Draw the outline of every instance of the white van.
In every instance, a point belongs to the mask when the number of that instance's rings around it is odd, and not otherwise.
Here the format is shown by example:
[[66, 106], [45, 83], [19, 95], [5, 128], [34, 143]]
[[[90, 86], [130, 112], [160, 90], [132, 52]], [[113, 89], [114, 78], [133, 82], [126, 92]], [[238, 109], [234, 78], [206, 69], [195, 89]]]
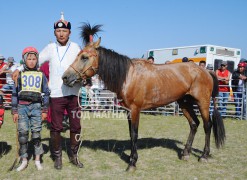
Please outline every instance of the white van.
[[173, 63], [182, 62], [182, 58], [186, 56], [189, 60], [193, 60], [195, 63], [199, 64], [200, 61], [206, 61], [206, 65], [208, 64], [212, 64], [214, 68], [214, 70], [218, 69], [222, 61], [227, 61], [228, 65], [228, 70], [233, 73], [234, 69], [236, 69], [241, 57], [241, 50], [236, 48], [232, 48], [220, 46], [212, 45], [196, 45], [194, 46], [175, 47], [171, 48], [153, 49], [148, 50], [148, 51], [146, 55], [148, 56], [146, 57], [153, 56], [155, 60], [154, 62], [157, 64], [161, 64], [165, 63], [169, 61]]

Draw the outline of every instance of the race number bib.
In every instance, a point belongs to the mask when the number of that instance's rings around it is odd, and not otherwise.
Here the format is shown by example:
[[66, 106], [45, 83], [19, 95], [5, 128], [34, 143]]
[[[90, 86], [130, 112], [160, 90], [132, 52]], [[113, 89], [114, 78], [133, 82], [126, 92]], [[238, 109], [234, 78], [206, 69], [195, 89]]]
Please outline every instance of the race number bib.
[[42, 78], [42, 74], [41, 72], [29, 71], [25, 71], [27, 72], [22, 72], [21, 76], [22, 90], [22, 91], [26, 91], [37, 92], [41, 93]]

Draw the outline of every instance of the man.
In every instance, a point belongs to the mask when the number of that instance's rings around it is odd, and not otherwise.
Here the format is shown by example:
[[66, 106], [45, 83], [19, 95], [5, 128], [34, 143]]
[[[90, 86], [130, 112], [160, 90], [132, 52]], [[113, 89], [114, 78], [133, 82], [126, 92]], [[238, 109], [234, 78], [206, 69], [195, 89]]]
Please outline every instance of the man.
[[[239, 116], [236, 118], [240, 118], [238, 117], [242, 115], [241, 114], [242, 102], [244, 101], [243, 96], [245, 94], [245, 90], [244, 85], [246, 81], [247, 77], [244, 74], [246, 64], [245, 62], [241, 62], [238, 64], [238, 68], [237, 70], [233, 72], [232, 77], [232, 87], [234, 99], [235, 105], [236, 114], [234, 115]], [[245, 109], [246, 105], [247, 104], [243, 103], [243, 114], [245, 114], [246, 108]]]
[[154, 57], [150, 56], [149, 56], [147, 60], [149, 63], [154, 64]]
[[71, 33], [71, 23], [65, 20], [62, 13], [60, 20], [54, 23], [54, 32], [57, 42], [48, 44], [45, 48], [41, 51], [39, 59], [39, 64], [49, 61], [50, 70], [49, 71], [49, 87], [51, 91], [50, 97], [51, 115], [52, 119], [50, 132], [52, 148], [52, 152], [51, 152], [55, 159], [54, 167], [59, 170], [62, 169], [62, 150], [61, 141], [62, 139], [60, 134], [63, 130], [63, 125], [62, 125], [64, 110], [66, 109], [68, 113], [70, 124], [70, 143], [71, 155], [70, 159], [73, 164], [82, 169], [83, 165], [78, 159], [77, 154], [79, 147], [80, 142], [76, 140], [76, 135], [80, 133], [81, 129], [80, 122], [80, 118], [76, 116], [78, 109], [78, 92], [81, 86], [80, 84], [70, 87], [64, 85], [62, 80], [62, 76], [65, 71], [72, 63], [81, 49], [80, 49], [79, 45], [69, 40], [69, 37]]
[[6, 102], [5, 107], [10, 107], [11, 100], [11, 96], [13, 88], [14, 82], [12, 78], [12, 73], [16, 70], [17, 66], [14, 63], [14, 58], [12, 57], [10, 57], [6, 60], [8, 61], [7, 66], [6, 66], [0, 70], [0, 75], [5, 74], [6, 74], [6, 84], [3, 85], [2, 89], [0, 89], [0, 94], [5, 94], [5, 97], [4, 98], [7, 103]]
[[231, 74], [227, 69], [227, 62], [222, 60], [220, 68], [217, 70], [216, 71], [216, 75], [219, 81], [219, 100], [218, 98], [219, 108], [221, 113], [224, 117], [226, 114], [226, 108], [230, 91], [229, 83]]
[[204, 70], [206, 67], [206, 61], [203, 60], [199, 62], [199, 66], [203, 68]]
[[[7, 68], [7, 66], [5, 62], [4, 64], [5, 57], [2, 55], [0, 55], [0, 70], [3, 70]], [[0, 90], [2, 88], [5, 83], [6, 85], [6, 79], [5, 81], [6, 77], [6, 74], [4, 73], [3, 72], [0, 76]]]

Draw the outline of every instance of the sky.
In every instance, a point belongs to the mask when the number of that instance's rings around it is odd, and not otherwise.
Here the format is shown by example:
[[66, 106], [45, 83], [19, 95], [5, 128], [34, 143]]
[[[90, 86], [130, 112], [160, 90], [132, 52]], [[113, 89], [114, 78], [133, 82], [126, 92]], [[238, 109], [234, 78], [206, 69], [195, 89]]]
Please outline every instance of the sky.
[[53, 23], [60, 19], [60, 13], [64, 12], [65, 20], [70, 21], [72, 26], [70, 39], [83, 47], [82, 39], [80, 37], [80, 27], [84, 21], [93, 25], [102, 24], [103, 31], [98, 34], [101, 39], [101, 46], [115, 51], [131, 58], [141, 58], [149, 49], [164, 48], [209, 44], [242, 49], [242, 58], [247, 58], [247, 25], [246, 21], [247, 15], [247, 0], [208, 0], [204, 1], [194, 0], [178, 0], [174, 1], [168, 0], [89, 0], [42, 0], [38, 1], [30, 0], [9, 0], [0, 2], [0, 53], [6, 58], [12, 56], [18, 62], [21, 58], [21, 54], [23, 49], [28, 46], [35, 46], [40, 52], [48, 43], [55, 41]]

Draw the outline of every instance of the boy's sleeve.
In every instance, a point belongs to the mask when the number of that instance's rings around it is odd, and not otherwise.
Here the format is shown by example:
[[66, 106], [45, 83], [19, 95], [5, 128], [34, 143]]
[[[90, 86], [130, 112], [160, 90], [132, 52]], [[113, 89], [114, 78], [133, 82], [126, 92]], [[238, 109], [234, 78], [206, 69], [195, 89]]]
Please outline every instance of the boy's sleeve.
[[48, 83], [47, 79], [44, 74], [43, 72], [42, 74], [43, 78], [41, 79], [43, 79], [42, 86], [42, 93], [44, 94], [43, 97], [42, 109], [42, 113], [46, 113], [48, 112], [49, 102], [50, 91], [48, 87]]
[[11, 104], [12, 108], [12, 114], [18, 114], [18, 107], [17, 109], [18, 103], [18, 91], [19, 81], [20, 83], [19, 77], [17, 82], [18, 82], [17, 88], [15, 84], [13, 85], [12, 98]]

